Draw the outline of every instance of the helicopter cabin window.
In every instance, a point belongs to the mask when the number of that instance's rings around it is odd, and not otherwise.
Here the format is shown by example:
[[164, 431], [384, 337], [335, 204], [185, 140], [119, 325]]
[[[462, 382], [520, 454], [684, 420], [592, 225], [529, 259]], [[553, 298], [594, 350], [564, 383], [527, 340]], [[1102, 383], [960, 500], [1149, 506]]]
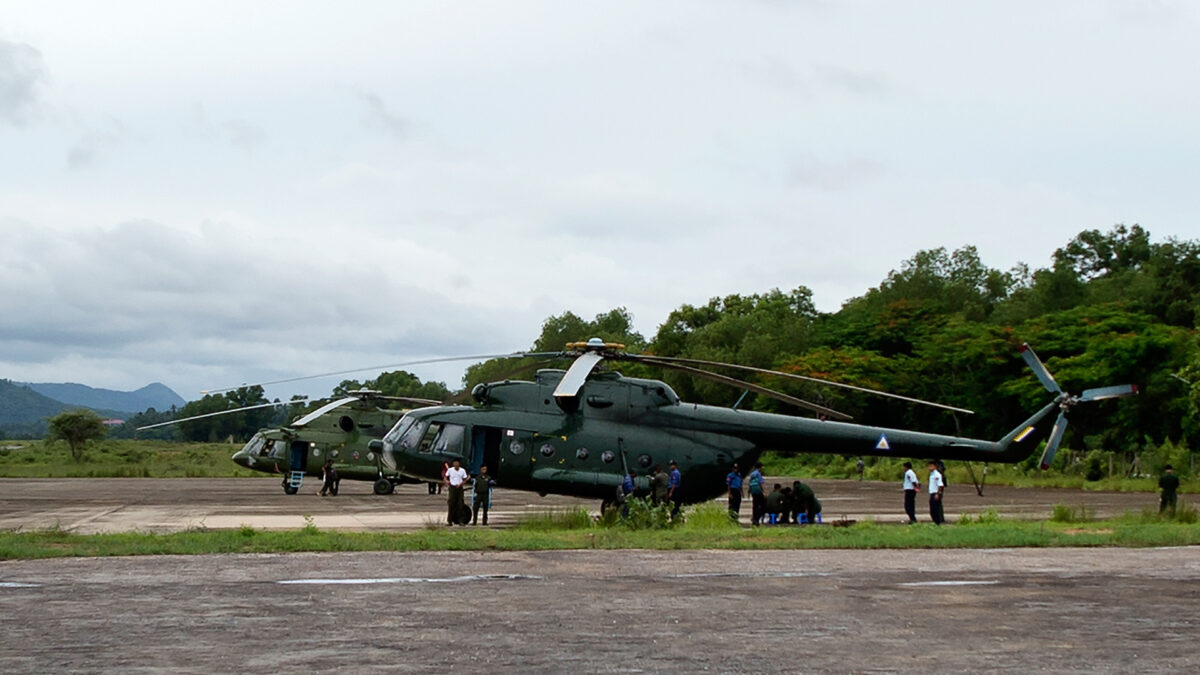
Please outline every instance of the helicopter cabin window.
[[601, 454], [601, 459], [606, 463], [610, 463], [614, 461], [615, 457], [615, 453], [610, 450], [606, 450]]
[[653, 460], [648, 454], [644, 454], [639, 456], [637, 460], [638, 464], [644, 468], [649, 468], [651, 465]]
[[540, 448], [540, 453], [546, 457], [550, 457], [554, 455], [555, 451], [555, 447], [549, 443], [544, 443]]
[[581, 447], [577, 449], [576, 455], [579, 460], [586, 460], [589, 456], [589, 450], [585, 447]]
[[458, 455], [462, 455], [463, 445], [463, 440], [465, 436], [465, 426], [454, 424], [441, 424], [432, 442], [432, 450], [436, 453]]

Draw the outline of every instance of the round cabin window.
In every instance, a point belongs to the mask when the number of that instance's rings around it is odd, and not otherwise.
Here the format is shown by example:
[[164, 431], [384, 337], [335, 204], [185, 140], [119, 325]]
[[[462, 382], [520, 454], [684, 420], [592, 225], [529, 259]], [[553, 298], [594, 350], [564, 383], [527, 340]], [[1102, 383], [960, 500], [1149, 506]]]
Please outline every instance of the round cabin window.
[[605, 450], [601, 456], [602, 460], [606, 463], [610, 463], [614, 461], [615, 457], [615, 453], [610, 450]]
[[644, 468], [649, 468], [652, 462], [652, 458], [647, 454], [643, 454], [638, 457], [637, 461], [640, 466]]
[[576, 453], [577, 458], [581, 460], [586, 460], [589, 456], [589, 450], [585, 447], [580, 447]]
[[524, 449], [523, 443], [519, 440], [515, 440], [510, 443], [509, 450], [514, 455], [519, 455], [523, 453]]
[[555, 447], [549, 443], [545, 443], [540, 448], [540, 453], [545, 457], [550, 457], [554, 455], [555, 451]]

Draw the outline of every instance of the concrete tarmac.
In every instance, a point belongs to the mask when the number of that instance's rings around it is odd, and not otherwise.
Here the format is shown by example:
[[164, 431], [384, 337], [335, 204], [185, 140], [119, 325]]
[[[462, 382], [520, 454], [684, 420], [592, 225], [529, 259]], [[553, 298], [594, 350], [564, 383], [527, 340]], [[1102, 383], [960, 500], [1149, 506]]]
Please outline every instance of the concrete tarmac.
[[176, 556], [0, 562], [1, 673], [106, 672], [264, 673], [289, 671], [553, 673], [576, 672], [1197, 672], [1200, 656], [1200, 552], [1192, 547], [1148, 550], [1113, 549], [836, 551], [602, 551], [386, 553]]
[[[118, 478], [24, 479], [0, 479], [0, 529], [36, 529], [57, 528], [80, 533], [127, 531], [168, 532], [202, 527], [215, 529], [234, 528], [246, 525], [261, 529], [296, 529], [305, 525], [307, 516], [317, 528], [362, 531], [409, 531], [446, 521], [445, 495], [429, 495], [425, 485], [402, 485], [392, 495], [374, 496], [370, 482], [342, 481], [338, 497], [318, 497], [319, 481], [306, 482], [298, 495], [284, 495], [277, 477], [231, 479], [187, 478], [174, 479]], [[945, 497], [947, 519], [952, 523], [963, 514], [993, 509], [1007, 518], [1047, 518], [1055, 504], [1086, 505], [1098, 518], [1157, 506], [1157, 496], [1150, 493], [1121, 493], [986, 486], [982, 498], [969, 483], [949, 485]], [[823, 503], [825, 520], [872, 518], [885, 524], [904, 520], [901, 491], [897, 482], [807, 480]], [[578, 505], [597, 512], [597, 501], [496, 489], [489, 522], [502, 527], [525, 514]], [[918, 495], [918, 516], [928, 521], [926, 496]], [[749, 523], [750, 504], [748, 498], [742, 504], [742, 522]], [[768, 483], [790, 484], [790, 478], [768, 478]]]

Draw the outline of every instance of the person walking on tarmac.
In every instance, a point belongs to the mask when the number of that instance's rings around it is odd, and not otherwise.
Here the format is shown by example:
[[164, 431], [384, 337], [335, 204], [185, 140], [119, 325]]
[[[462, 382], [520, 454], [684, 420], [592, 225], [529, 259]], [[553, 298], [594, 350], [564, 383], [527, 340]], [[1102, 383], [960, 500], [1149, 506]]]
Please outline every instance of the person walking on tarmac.
[[1162, 490], [1160, 502], [1160, 514], [1168, 512], [1171, 517], [1175, 516], [1177, 504], [1177, 491], [1180, 482], [1178, 476], [1174, 474], [1172, 465], [1169, 464], [1164, 467], [1164, 473], [1160, 478], [1158, 484]]
[[467, 471], [461, 467], [460, 459], [454, 458], [451, 466], [446, 472], [446, 482], [448, 489], [448, 525], [453, 525], [460, 522], [465, 523], [465, 519], [460, 520], [462, 512], [465, 508], [464, 497], [464, 484], [468, 477]]
[[338, 494], [340, 478], [335, 468], [332, 460], [327, 460], [322, 467], [322, 474], [323, 482], [321, 490], [319, 492], [320, 496], [325, 496], [328, 494], [335, 496]]
[[915, 509], [915, 500], [920, 484], [916, 474], [912, 467], [912, 463], [905, 461], [904, 466], [905, 470], [903, 478], [902, 486], [904, 494], [904, 508], [909, 520], [909, 524], [917, 523], [917, 519]]
[[766, 499], [764, 491], [764, 480], [761, 472], [762, 466], [762, 462], [757, 462], [753, 470], [748, 477], [749, 492], [752, 500], [752, 513], [751, 522], [753, 526], [759, 526], [766, 510]]

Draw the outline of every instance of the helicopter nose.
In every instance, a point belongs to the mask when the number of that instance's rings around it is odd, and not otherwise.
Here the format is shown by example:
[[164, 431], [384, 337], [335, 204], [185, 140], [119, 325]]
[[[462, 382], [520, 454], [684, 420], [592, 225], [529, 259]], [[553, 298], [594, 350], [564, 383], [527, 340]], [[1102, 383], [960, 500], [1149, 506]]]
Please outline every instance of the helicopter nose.
[[245, 449], [241, 449], [233, 454], [232, 459], [235, 463], [247, 468], [254, 468], [255, 464], [255, 458], [248, 452]]

